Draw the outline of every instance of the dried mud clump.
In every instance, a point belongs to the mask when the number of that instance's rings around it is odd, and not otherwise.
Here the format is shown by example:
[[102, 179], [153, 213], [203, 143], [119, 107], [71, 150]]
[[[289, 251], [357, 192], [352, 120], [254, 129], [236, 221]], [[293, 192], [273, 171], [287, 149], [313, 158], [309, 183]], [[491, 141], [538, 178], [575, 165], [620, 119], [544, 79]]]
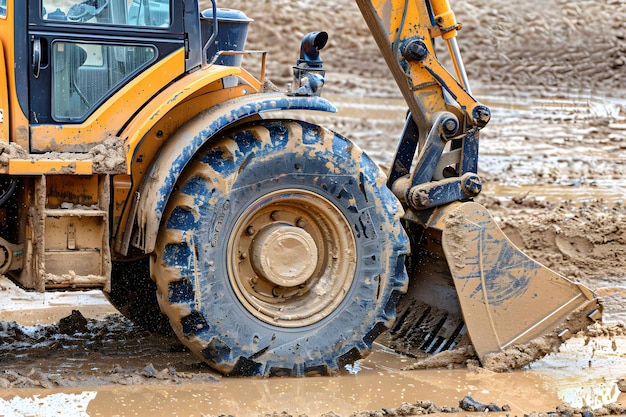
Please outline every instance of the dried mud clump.
[[120, 138], [109, 138], [102, 144], [96, 146], [90, 150], [89, 155], [93, 162], [93, 170], [97, 173], [126, 173], [126, 162], [124, 144]]
[[[422, 400], [411, 403], [405, 402], [395, 408], [383, 408], [379, 410], [360, 411], [352, 413], [347, 417], [385, 417], [418, 416], [432, 414], [471, 412], [510, 412], [512, 408], [508, 405], [499, 406], [494, 403], [485, 404], [478, 401], [469, 396], [467, 396], [460, 400], [458, 406], [451, 407], [447, 406], [438, 406], [430, 401]], [[291, 414], [285, 411], [262, 415], [265, 417], [309, 417], [305, 414]], [[331, 411], [318, 416], [320, 417], [343, 417]], [[227, 417], [226, 415], [214, 416], [217, 417]]]
[[429, 356], [401, 369], [406, 370], [431, 369], [444, 368], [471, 367], [471, 365], [480, 363], [471, 345], [468, 345], [450, 350], [443, 351]]
[[[459, 407], [440, 407], [429, 401], [418, 401], [414, 404], [408, 403], [404, 403], [396, 408], [383, 408], [379, 410], [361, 411], [353, 413], [345, 417], [404, 417], [419, 416], [429, 414], [456, 413], [468, 412], [483, 413], [491, 412], [504, 413], [508, 416], [512, 408], [508, 405], [499, 406], [494, 403], [485, 404], [475, 400], [471, 397], [467, 396], [459, 401]], [[533, 412], [528, 414], [524, 414], [524, 417], [598, 417], [612, 415], [622, 415], [626, 414], [626, 407], [618, 403], [608, 404], [596, 409], [591, 409], [590, 407], [576, 408], [565, 405], [558, 406], [554, 411], [546, 412]], [[260, 415], [263, 417], [310, 417], [306, 414], [292, 414], [285, 411]], [[319, 415], [319, 417], [343, 417], [331, 411]], [[232, 417], [234, 416], [222, 414], [214, 417]]]
[[66, 335], [72, 335], [78, 333], [83, 333], [87, 332], [87, 320], [82, 314], [79, 310], [72, 310], [72, 312], [69, 316], [62, 318], [59, 322], [59, 332]]
[[[40, 154], [30, 154], [23, 148], [15, 143], [9, 143], [0, 139], [0, 166], [8, 166], [10, 160], [15, 159], [48, 160], [83, 161], [91, 160], [93, 164], [93, 170], [95, 173], [108, 174], [121, 174], [126, 173], [126, 161], [124, 144], [120, 138], [111, 137], [107, 139], [101, 144], [95, 146], [86, 153], [51, 152]], [[75, 167], [73, 164], [69, 164], [61, 173], [68, 174], [74, 173]]]
[[505, 372], [514, 369], [520, 369], [533, 362], [551, 353], [557, 352], [562, 342], [557, 336], [549, 336], [541, 337], [522, 345], [516, 345], [505, 349], [501, 352], [486, 355], [482, 362], [482, 366], [487, 369], [496, 372]]
[[563, 404], [559, 406], [552, 412], [535, 412], [528, 414], [524, 414], [524, 417], [598, 417], [612, 415], [622, 415], [626, 414], [626, 406], [619, 403], [611, 403], [595, 409], [588, 407], [576, 408]]
[[0, 140], [0, 166], [6, 166], [9, 164], [9, 160], [14, 159], [19, 159], [26, 158], [28, 155], [27, 151], [20, 146], [15, 143], [9, 143], [4, 140]]

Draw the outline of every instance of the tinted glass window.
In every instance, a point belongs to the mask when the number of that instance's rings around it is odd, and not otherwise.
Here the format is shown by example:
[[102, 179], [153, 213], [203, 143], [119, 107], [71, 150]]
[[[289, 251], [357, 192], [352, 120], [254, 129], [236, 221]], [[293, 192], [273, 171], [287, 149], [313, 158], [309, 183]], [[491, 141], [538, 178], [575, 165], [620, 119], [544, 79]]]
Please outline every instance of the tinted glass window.
[[145, 46], [76, 43], [72, 42], [57, 41], [53, 43], [52, 54], [52, 80], [53, 86], [52, 117], [57, 120], [75, 120], [83, 118], [103, 97], [129, 79], [131, 75], [154, 58], [156, 53], [154, 48]]
[[62, 0], [43, 0], [41, 13], [44, 20], [59, 20], [71, 22], [92, 22], [96, 23], [148, 27], [169, 27], [171, 20], [170, 0], [86, 0], [82, 1]]

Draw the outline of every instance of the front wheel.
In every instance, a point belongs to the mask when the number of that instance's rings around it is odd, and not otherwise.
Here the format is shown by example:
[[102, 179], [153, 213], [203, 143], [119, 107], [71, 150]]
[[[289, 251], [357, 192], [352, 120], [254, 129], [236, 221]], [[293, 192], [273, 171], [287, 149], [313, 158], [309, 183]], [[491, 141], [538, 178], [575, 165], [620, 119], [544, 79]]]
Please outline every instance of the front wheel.
[[335, 374], [344, 366], [368, 354], [374, 339], [395, 321], [395, 304], [406, 287], [404, 256], [408, 250], [408, 240], [400, 224], [401, 206], [385, 185], [385, 178], [372, 161], [348, 140], [321, 127], [294, 121], [265, 121], [232, 131], [205, 148], [185, 169], [165, 211], [152, 265], [153, 277], [157, 283], [160, 304], [181, 341], [216, 370], [228, 375], [286, 375]]

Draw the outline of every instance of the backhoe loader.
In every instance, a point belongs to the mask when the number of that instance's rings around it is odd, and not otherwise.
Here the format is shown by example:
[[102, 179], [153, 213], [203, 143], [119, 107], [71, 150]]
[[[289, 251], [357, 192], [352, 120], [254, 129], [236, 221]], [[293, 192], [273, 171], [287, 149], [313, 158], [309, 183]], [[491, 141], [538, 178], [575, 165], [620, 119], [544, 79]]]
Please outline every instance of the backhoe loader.
[[[601, 318], [601, 303], [590, 290], [550, 271], [521, 253], [502, 233], [487, 210], [472, 200], [482, 191], [477, 165], [480, 130], [489, 122], [490, 110], [473, 98], [455, 38], [460, 27], [446, 0], [356, 0], [409, 108], [391, 170], [386, 174], [348, 138], [321, 126], [283, 116], [301, 110], [336, 112], [336, 107], [321, 96], [327, 76], [321, 54], [330, 37], [323, 31], [309, 33], [294, 50], [293, 82], [278, 89], [265, 78], [267, 52], [244, 48], [251, 20], [243, 11], [217, 7], [215, 0], [204, 11], [197, 0], [1, 0], [0, 13], [0, 272], [27, 289], [39, 291], [102, 289], [115, 307], [137, 324], [156, 332], [170, 332], [211, 367], [227, 376], [334, 375], [370, 352], [374, 341], [386, 330], [399, 350], [437, 352], [470, 343], [482, 364], [488, 367], [494, 357], [547, 338], [558, 342]], [[434, 41], [447, 43], [454, 70], [448, 72], [436, 55]]]

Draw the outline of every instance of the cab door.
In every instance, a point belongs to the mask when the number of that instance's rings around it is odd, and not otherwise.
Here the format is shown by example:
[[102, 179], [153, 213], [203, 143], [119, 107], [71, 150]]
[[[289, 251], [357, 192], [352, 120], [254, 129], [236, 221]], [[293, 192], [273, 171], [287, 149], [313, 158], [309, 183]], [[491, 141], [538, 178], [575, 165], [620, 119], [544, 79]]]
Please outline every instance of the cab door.
[[[145, 77], [148, 69], [161, 64], [177, 52], [185, 49], [182, 2], [169, 0], [87, 0], [80, 2], [61, 0], [31, 0], [28, 4], [28, 38], [31, 46], [29, 85], [30, 151], [35, 153], [51, 151], [70, 152], [85, 152], [115, 134], [149, 97], [149, 91], [161, 89], [184, 71], [184, 60], [162, 77], [152, 76], [144, 81], [148, 89], [138, 87], [138, 81]], [[120, 96], [120, 92], [129, 85], [136, 85], [136, 94]], [[120, 103], [120, 97], [124, 97], [125, 103]]]

